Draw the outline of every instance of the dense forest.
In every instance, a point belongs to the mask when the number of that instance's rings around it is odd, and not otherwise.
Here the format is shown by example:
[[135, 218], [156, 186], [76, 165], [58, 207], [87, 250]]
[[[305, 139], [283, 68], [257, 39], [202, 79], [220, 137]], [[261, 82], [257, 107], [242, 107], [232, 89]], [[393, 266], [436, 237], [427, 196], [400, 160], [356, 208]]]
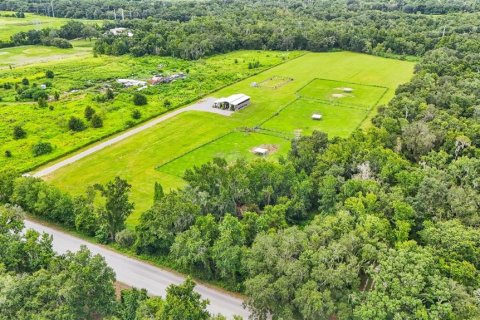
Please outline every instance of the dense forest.
[[[16, 172], [2, 171], [0, 181], [0, 202], [16, 205], [33, 214], [65, 225], [105, 242], [113, 242], [136, 253], [173, 261], [178, 269], [246, 293], [254, 319], [333, 319], [476, 319], [480, 317], [480, 64], [477, 3], [473, 1], [406, 1], [394, 2], [372, 1], [303, 2], [261, 3], [253, 1], [181, 3], [121, 2], [134, 18], [155, 17], [150, 19], [117, 21], [105, 26], [124, 26], [133, 29], [134, 37], [101, 36], [95, 47], [98, 53], [119, 54], [161, 54], [193, 59], [206, 55], [243, 48], [304, 49], [317, 51], [345, 49], [376, 54], [391, 53], [422, 56], [410, 82], [399, 87], [392, 101], [379, 109], [370, 129], [356, 132], [349, 138], [331, 138], [321, 132], [293, 139], [289, 156], [276, 163], [262, 160], [229, 164], [221, 158], [187, 171], [184, 178], [188, 185], [167, 195], [157, 183], [152, 207], [143, 214], [135, 231], [125, 229], [124, 222], [134, 205], [127, 198], [131, 186], [120, 177], [104, 185], [89, 186], [84, 196], [74, 197], [38, 179], [20, 176]], [[36, 266], [17, 270], [6, 263], [0, 276], [14, 287], [36, 276], [52, 277], [47, 270], [66, 270], [71, 255], [62, 264], [34, 261]], [[77, 6], [68, 1], [59, 1], [55, 12], [58, 16], [99, 18], [117, 6], [115, 2], [90, 2]], [[12, 1], [1, 4], [0, 9], [44, 10], [46, 3]], [[48, 239], [36, 236], [31, 245], [40, 246], [46, 241], [48, 261]], [[13, 281], [16, 272], [27, 272], [22, 281]], [[409, 14], [416, 11], [446, 15]]]

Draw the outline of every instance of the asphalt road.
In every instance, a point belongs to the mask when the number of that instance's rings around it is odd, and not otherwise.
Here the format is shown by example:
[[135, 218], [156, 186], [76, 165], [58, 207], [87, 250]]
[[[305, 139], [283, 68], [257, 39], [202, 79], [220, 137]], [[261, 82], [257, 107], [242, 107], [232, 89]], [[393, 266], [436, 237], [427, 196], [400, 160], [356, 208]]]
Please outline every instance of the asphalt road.
[[[108, 264], [115, 271], [117, 280], [132, 287], [141, 288], [145, 288], [150, 294], [154, 295], [165, 296], [166, 288], [171, 284], [178, 284], [184, 282], [184, 277], [178, 274], [158, 268], [147, 263], [125, 256], [101, 246], [93, 244], [64, 232], [48, 227], [33, 221], [25, 220], [25, 227], [53, 235], [53, 248], [57, 253], [62, 254], [68, 251], [75, 251], [79, 249], [81, 245], [85, 245], [95, 254], [99, 254], [103, 256]], [[247, 319], [250, 313], [242, 307], [242, 300], [223, 291], [202, 285], [197, 285], [195, 290], [201, 294], [204, 299], [208, 299], [210, 302], [208, 309], [212, 314], [216, 314], [220, 313], [230, 319], [235, 315], [239, 315]]]
[[114, 137], [106, 139], [106, 140], [83, 151], [75, 154], [65, 159], [47, 167], [30, 174], [35, 177], [44, 177], [63, 167], [75, 162], [105, 148], [130, 137], [154, 126], [181, 113], [188, 111], [197, 111], [214, 113], [226, 116], [231, 116], [232, 111], [218, 109], [211, 107], [216, 98], [208, 97], [186, 107], [180, 108], [153, 119], [140, 126], [134, 128]]

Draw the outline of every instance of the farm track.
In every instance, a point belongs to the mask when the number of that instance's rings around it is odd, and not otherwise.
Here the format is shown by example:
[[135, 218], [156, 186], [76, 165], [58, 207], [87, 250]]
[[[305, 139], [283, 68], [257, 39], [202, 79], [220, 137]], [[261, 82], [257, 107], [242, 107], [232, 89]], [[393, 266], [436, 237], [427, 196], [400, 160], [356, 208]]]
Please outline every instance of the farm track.
[[217, 99], [210, 97], [203, 99], [192, 105], [178, 109], [162, 115], [139, 126], [125, 132], [119, 135], [108, 139], [83, 151], [73, 155], [65, 159], [45, 168], [30, 174], [32, 176], [41, 178], [53, 173], [57, 170], [80, 160], [107, 147], [117, 143], [137, 134], [145, 130], [153, 127], [162, 122], [188, 111], [192, 111], [209, 112], [226, 116], [230, 116], [232, 112], [211, 107], [212, 103]]

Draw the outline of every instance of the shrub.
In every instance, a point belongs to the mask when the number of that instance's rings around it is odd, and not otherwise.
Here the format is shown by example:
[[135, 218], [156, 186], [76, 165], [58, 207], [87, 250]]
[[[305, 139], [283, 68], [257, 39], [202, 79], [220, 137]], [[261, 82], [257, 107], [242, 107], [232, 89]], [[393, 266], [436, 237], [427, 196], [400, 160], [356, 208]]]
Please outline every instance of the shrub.
[[95, 114], [94, 114], [91, 119], [91, 124], [93, 128], [99, 128], [103, 127], [103, 121], [101, 117], [99, 115]]
[[44, 100], [46, 99], [42, 97], [38, 99], [38, 103], [37, 101], [39, 107], [44, 108], [48, 106], [48, 104], [46, 100]]
[[169, 108], [173, 105], [172, 104], [170, 100], [166, 99], [167, 100], [164, 100], [163, 104], [165, 108]]
[[22, 84], [25, 85], [29, 85], [29, 80], [27, 78], [23, 78], [22, 80]]
[[127, 120], [125, 123], [125, 128], [129, 128], [134, 126], [135, 124], [136, 123], [131, 120]]
[[84, 111], [84, 117], [89, 121], [91, 120], [93, 116], [96, 112], [91, 106], [87, 106]]
[[20, 126], [15, 126], [13, 129], [13, 135], [14, 139], [18, 140], [19, 139], [25, 138], [27, 134], [25, 130]]
[[82, 131], [85, 129], [85, 125], [83, 121], [80, 119], [76, 117], [72, 116], [69, 121], [68, 124], [69, 129], [73, 131]]
[[112, 89], [109, 88], [106, 90], [105, 97], [107, 100], [112, 100], [114, 97], [114, 93]]
[[46, 78], [53, 79], [54, 77], [54, 72], [50, 70], [47, 70], [45, 73]]
[[7, 90], [12, 88], [12, 84], [8, 82], [7, 82], [3, 84], [3, 88]]
[[115, 241], [121, 246], [125, 248], [129, 248], [130, 247], [135, 243], [136, 239], [136, 234], [131, 230], [127, 229], [123, 229], [123, 230], [117, 233], [115, 237]]
[[139, 93], [135, 93], [133, 97], [133, 103], [138, 106], [144, 105], [147, 104], [147, 100], [146, 96], [143, 95]]
[[12, 154], [10, 150], [6, 150], [4, 154], [6, 155], [4, 156], [8, 158], [12, 157]]
[[52, 145], [48, 142], [40, 142], [32, 146], [32, 152], [35, 157], [46, 154], [50, 153], [54, 150], [53, 149]]
[[141, 113], [138, 109], [134, 109], [131, 114], [131, 117], [134, 119], [140, 119], [141, 117]]
[[55, 101], [58, 101], [60, 96], [59, 92], [57, 91], [55, 91], [54, 96]]

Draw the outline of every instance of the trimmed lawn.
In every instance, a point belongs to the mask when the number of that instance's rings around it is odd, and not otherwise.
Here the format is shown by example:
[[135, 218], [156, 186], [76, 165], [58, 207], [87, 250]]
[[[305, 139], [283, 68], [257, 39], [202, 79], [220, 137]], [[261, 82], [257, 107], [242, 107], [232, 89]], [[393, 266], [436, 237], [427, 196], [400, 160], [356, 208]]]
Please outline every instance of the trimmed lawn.
[[[332, 136], [346, 136], [359, 125], [364, 126], [368, 121], [362, 121], [373, 115], [376, 109], [333, 106], [313, 100], [298, 100], [298, 91], [317, 78], [389, 88], [380, 99], [379, 104], [387, 103], [393, 96], [397, 86], [408, 81], [412, 75], [414, 63], [348, 52], [333, 52], [331, 53], [308, 53], [298, 58], [291, 60], [210, 94], [205, 95], [216, 97], [223, 97], [236, 93], [244, 93], [251, 97], [252, 105], [228, 117], [198, 112], [183, 113], [137, 135], [54, 172], [48, 179], [58, 186], [75, 194], [83, 193], [87, 185], [110, 180], [117, 175], [127, 179], [132, 185], [132, 198], [136, 205], [136, 210], [128, 220], [129, 228], [134, 226], [141, 212], [151, 206], [153, 197], [153, 186], [155, 181], [160, 182], [166, 190], [182, 186], [184, 182], [179, 177], [185, 169], [204, 163], [216, 156], [226, 156], [230, 161], [240, 157], [252, 158], [251, 147], [263, 144], [276, 144], [280, 146], [278, 152], [273, 154], [272, 159], [288, 151], [289, 141], [279, 137], [255, 133], [245, 136], [237, 130], [241, 128], [252, 128], [264, 125], [266, 129], [273, 128], [290, 137], [295, 129], [302, 129], [302, 133], [307, 134], [316, 128], [327, 131]], [[294, 79], [278, 88], [258, 87], [251, 86], [253, 82], [259, 83], [273, 77], [286, 77]], [[323, 120], [313, 123], [310, 117], [313, 110], [321, 112], [324, 116]], [[205, 86], [217, 78], [208, 76], [200, 85]], [[209, 144], [207, 143], [230, 132], [238, 131]], [[221, 68], [223, 60], [218, 60], [219, 64], [217, 68]], [[380, 93], [375, 90], [375, 96], [378, 100]], [[209, 59], [221, 59], [221, 55]], [[212, 67], [205, 67], [205, 73]], [[229, 63], [234, 59], [224, 59]], [[169, 163], [162, 168], [162, 164]]]
[[[330, 104], [321, 102], [314, 100], [298, 99], [262, 125], [262, 128], [275, 131], [283, 131], [291, 134], [292, 138], [296, 132], [306, 135], [310, 134], [315, 130], [326, 132], [330, 137], [334, 136], [345, 137], [349, 135], [358, 127], [368, 114], [367, 110], [361, 108]], [[315, 112], [322, 115], [322, 120], [314, 120], [310, 118]]]
[[[300, 97], [307, 99], [315, 99], [334, 104], [338, 104], [349, 105], [367, 108], [368, 109], [377, 103], [382, 97], [388, 89], [386, 87], [363, 85], [353, 83], [320, 79], [315, 79], [298, 92]], [[344, 92], [347, 90], [351, 90], [351, 92]]]
[[256, 147], [265, 147], [275, 149], [267, 155], [261, 157], [268, 159], [278, 159], [279, 155], [287, 155], [290, 145], [290, 140], [283, 138], [267, 134], [254, 132], [232, 132], [219, 139], [206, 144], [199, 148], [192, 151], [173, 161], [158, 167], [158, 171], [172, 175], [182, 177], [186, 169], [189, 169], [194, 163], [194, 166], [200, 166], [210, 161], [214, 158], [224, 158], [229, 163], [241, 158], [249, 160], [260, 158], [261, 156], [256, 155], [251, 151]]

